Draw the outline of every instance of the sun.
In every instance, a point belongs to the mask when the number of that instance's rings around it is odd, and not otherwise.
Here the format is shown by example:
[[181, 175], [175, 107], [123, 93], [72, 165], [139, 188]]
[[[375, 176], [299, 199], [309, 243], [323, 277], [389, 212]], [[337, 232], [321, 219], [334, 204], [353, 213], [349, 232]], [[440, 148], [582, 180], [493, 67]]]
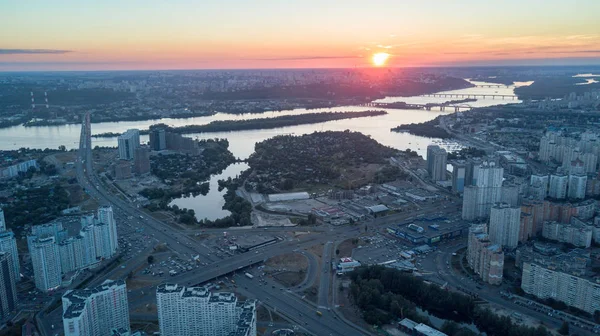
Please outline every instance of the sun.
[[383, 52], [379, 53], [377, 53], [373, 54], [372, 59], [373, 64], [378, 67], [383, 66], [385, 65], [390, 56], [390, 54]]

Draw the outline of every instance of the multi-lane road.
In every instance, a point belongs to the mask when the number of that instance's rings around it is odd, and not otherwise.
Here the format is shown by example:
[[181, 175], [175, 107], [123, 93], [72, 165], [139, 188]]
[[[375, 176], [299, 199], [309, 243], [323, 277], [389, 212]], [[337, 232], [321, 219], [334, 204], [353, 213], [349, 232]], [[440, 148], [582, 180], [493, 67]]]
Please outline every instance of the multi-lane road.
[[[139, 209], [135, 205], [125, 201], [107, 191], [103, 184], [93, 171], [93, 161], [91, 141], [90, 113], [85, 116], [82, 128], [79, 152], [76, 164], [77, 179], [89, 195], [101, 203], [110, 204], [120, 216], [135, 220], [144, 227], [145, 233], [166, 244], [175, 252], [187, 255], [199, 255], [210, 263], [207, 266], [169, 278], [169, 282], [185, 285], [192, 285], [206, 282], [255, 264], [277, 255], [295, 251], [300, 252], [304, 249], [314, 245], [324, 243], [329, 239], [327, 234], [309, 234], [293, 240], [286, 240], [259, 250], [219, 260], [213, 255], [208, 247], [202, 246], [194, 240], [183, 230], [170, 226], [155, 219]], [[284, 295], [278, 291], [276, 293], [245, 278], [238, 278], [247, 288], [247, 296], [257, 298], [265, 304], [293, 321], [297, 321], [306, 331], [318, 335], [328, 335], [357, 334], [357, 329], [339, 318], [332, 312], [326, 309], [318, 315], [315, 308], [294, 294], [286, 291]], [[130, 292], [132, 304], [141, 304], [155, 299], [151, 286]], [[342, 240], [358, 235], [358, 231], [353, 228], [341, 227], [329, 233]], [[326, 284], [322, 281], [320, 286], [326, 294], [321, 296], [320, 301], [328, 307], [329, 280]], [[372, 224], [386, 225], [392, 218], [375, 220]], [[328, 248], [324, 260], [330, 261], [332, 243], [327, 243]], [[323, 279], [330, 279], [331, 271], [321, 271]], [[267, 231], [283, 231], [287, 229], [271, 229]], [[307, 274], [317, 274], [312, 269]], [[324, 267], [330, 267], [328, 261]]]

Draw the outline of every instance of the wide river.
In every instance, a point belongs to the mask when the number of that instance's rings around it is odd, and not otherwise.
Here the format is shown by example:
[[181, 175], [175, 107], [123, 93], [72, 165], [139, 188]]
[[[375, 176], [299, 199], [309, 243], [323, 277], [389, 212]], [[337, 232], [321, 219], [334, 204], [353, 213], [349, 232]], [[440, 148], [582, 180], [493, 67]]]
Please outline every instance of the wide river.
[[[262, 141], [277, 135], [286, 134], [302, 135], [318, 131], [341, 131], [348, 130], [357, 131], [370, 136], [382, 144], [402, 150], [409, 148], [418, 152], [421, 156], [425, 154], [427, 145], [439, 140], [402, 133], [391, 132], [390, 129], [399, 125], [426, 122], [440, 115], [455, 113], [451, 107], [446, 112], [436, 111], [385, 109], [389, 114], [381, 116], [332, 121], [317, 124], [290, 126], [275, 129], [193, 134], [186, 135], [197, 139], [215, 138], [228, 138], [231, 152], [238, 158], [245, 159], [253, 152], [255, 143]], [[57, 148], [64, 144], [68, 149], [77, 148], [80, 134], [80, 125], [74, 125], [29, 127], [19, 126], [0, 129], [0, 149], [16, 149], [24, 147], [35, 148]], [[146, 129], [152, 124], [163, 123], [173, 126], [177, 126], [206, 124], [216, 120], [231, 120], [252, 119], [309, 113], [339, 111], [361, 111], [374, 108], [351, 106], [339, 107], [313, 110], [297, 109], [285, 111], [238, 115], [219, 113], [211, 116], [180, 119], [167, 118], [143, 121], [95, 123], [91, 125], [93, 134], [109, 132], [119, 133], [131, 128]], [[222, 196], [225, 191], [217, 192], [216, 180], [230, 177], [234, 177], [247, 167], [245, 164], [237, 164], [214, 176], [210, 180], [211, 187], [208, 195], [174, 200], [172, 204], [195, 210], [198, 218], [216, 219], [227, 215], [227, 211], [220, 210], [224, 202]], [[412, 104], [439, 103], [462, 98], [439, 98], [416, 96], [414, 97], [389, 97], [377, 101], [382, 102], [403, 101]], [[514, 87], [493, 88], [475, 87], [461, 90], [446, 91], [442, 93], [483, 94], [499, 94], [508, 95], [513, 94]], [[473, 107], [480, 107], [521, 102], [517, 100], [507, 100], [486, 98], [468, 104]], [[92, 146], [117, 146], [117, 138], [92, 138]], [[457, 144], [446, 143], [441, 144], [448, 149], [456, 148]], [[141, 136], [142, 143], [148, 142], [148, 136]], [[477, 85], [494, 83], [472, 82]], [[531, 83], [516, 83], [517, 86]]]

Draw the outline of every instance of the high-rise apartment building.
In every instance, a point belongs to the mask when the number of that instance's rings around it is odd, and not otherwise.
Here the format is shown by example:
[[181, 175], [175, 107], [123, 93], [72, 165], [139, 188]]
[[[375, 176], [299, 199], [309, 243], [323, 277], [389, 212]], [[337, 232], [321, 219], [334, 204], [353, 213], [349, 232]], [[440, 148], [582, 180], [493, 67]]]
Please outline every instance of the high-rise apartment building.
[[573, 174], [569, 176], [568, 189], [568, 199], [584, 199], [586, 194], [587, 179], [587, 175], [579, 174]]
[[212, 293], [203, 287], [186, 287], [173, 284], [162, 284], [156, 288], [159, 328], [162, 336], [176, 336], [180, 335], [193, 336], [228, 336], [232, 334], [238, 336], [256, 336], [256, 314], [254, 301], [239, 302], [233, 293]]
[[531, 235], [534, 236], [542, 231], [542, 225], [546, 218], [546, 211], [545, 202], [538, 200], [529, 199], [522, 202], [521, 209], [522, 213], [530, 215], [532, 224]]
[[35, 281], [36, 288], [45, 292], [57, 288], [61, 286], [62, 279], [61, 275], [62, 271], [60, 259], [60, 254], [54, 236], [47, 236], [49, 237], [41, 238], [35, 237], [29, 241], [29, 251], [31, 258]]
[[98, 209], [97, 215], [99, 223], [108, 224], [109, 238], [109, 248], [111, 252], [111, 255], [115, 253], [118, 247], [118, 240], [116, 222], [114, 216], [113, 210], [111, 206], [103, 206]]
[[123, 280], [114, 281], [110, 280], [106, 280], [103, 284], [94, 288], [78, 290], [69, 290], [62, 296], [64, 332], [66, 336], [113, 336], [113, 329], [129, 332], [130, 328], [129, 311], [126, 286]]
[[160, 151], [166, 149], [166, 133], [165, 129], [161, 128], [154, 128], [150, 130], [149, 138], [150, 140], [150, 148], [155, 151]]
[[571, 244], [579, 247], [590, 248], [593, 235], [593, 227], [583, 224], [578, 221], [574, 221], [570, 224], [561, 223], [553, 221], [548, 221], [543, 224], [542, 236], [548, 239]]
[[452, 191], [456, 193], [463, 193], [465, 185], [466, 171], [466, 163], [463, 161], [452, 162], [453, 171], [452, 172]]
[[521, 224], [520, 217], [521, 211], [520, 207], [512, 207], [504, 203], [499, 203], [491, 207], [489, 231], [489, 237], [492, 243], [511, 248], [516, 248], [519, 242], [520, 222]]
[[544, 267], [533, 262], [525, 262], [523, 265], [522, 279], [521, 288], [527, 293], [542, 299], [551, 298], [563, 302], [568, 305], [582, 310], [591, 314], [600, 309], [600, 285], [590, 280], [556, 270], [552, 270]]
[[547, 196], [548, 192], [549, 179], [548, 175], [539, 175], [533, 174], [530, 178], [530, 195], [534, 197], [534, 199], [543, 200]]
[[135, 150], [134, 167], [134, 172], [139, 175], [145, 174], [150, 172], [150, 150], [146, 147], [140, 147]]
[[13, 275], [12, 264], [12, 258], [7, 252], [0, 252], [0, 321], [4, 321], [16, 307], [17, 301], [17, 295], [16, 286]]
[[0, 210], [0, 232], [5, 231], [6, 229], [6, 223], [3, 209], [1, 207]]
[[12, 231], [4, 231], [0, 233], [0, 252], [6, 252], [9, 256], [13, 277], [15, 282], [18, 282], [20, 279], [20, 269], [18, 252], [17, 247], [16, 239]]
[[504, 255], [501, 246], [491, 242], [487, 233], [487, 228], [485, 224], [473, 225], [469, 230], [468, 239], [467, 260], [469, 265], [485, 282], [496, 285], [501, 284], [503, 276]]
[[135, 129], [129, 129], [118, 137], [118, 148], [119, 158], [122, 160], [133, 160], [135, 156], [135, 149], [139, 147], [140, 143], [139, 130]]
[[555, 199], [565, 199], [567, 195], [568, 176], [560, 174], [554, 174], [550, 176], [548, 195], [549, 197]]
[[446, 177], [447, 171], [447, 152], [442, 148], [436, 145], [429, 145], [427, 148], [427, 163], [428, 171], [429, 175], [433, 181], [444, 181], [448, 178]]
[[494, 204], [501, 201], [502, 197], [503, 168], [497, 166], [492, 162], [484, 162], [477, 170], [477, 176], [472, 178], [477, 182], [474, 186], [465, 187], [463, 201], [462, 218], [466, 220], [473, 220], [479, 218], [485, 218], [489, 216], [491, 208]]

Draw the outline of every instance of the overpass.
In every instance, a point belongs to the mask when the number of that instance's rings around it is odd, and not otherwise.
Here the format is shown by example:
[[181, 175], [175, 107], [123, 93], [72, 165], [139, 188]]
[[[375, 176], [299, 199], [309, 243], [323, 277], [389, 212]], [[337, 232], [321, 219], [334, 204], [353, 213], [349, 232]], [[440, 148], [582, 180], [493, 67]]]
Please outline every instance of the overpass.
[[480, 84], [482, 85], [477, 85], [474, 87], [483, 88], [510, 88], [510, 86], [509, 85], [499, 84]]
[[436, 93], [434, 94], [425, 94], [420, 96], [424, 97], [447, 98], [479, 98], [484, 99], [489, 98], [494, 99], [498, 98], [504, 100], [506, 99], [511, 100], [518, 100], [518, 96], [510, 94], [486, 94], [482, 93], [478, 94], [469, 93], [471, 94], [463, 93]]
[[454, 109], [454, 112], [458, 112], [462, 109], [470, 109], [473, 107], [469, 104], [451, 103], [438, 103], [416, 104], [409, 104], [402, 102], [382, 103], [372, 102], [362, 104], [359, 106], [372, 107], [382, 108], [399, 109], [422, 110], [430, 111], [434, 108], [438, 108], [440, 111], [444, 111], [448, 108]]

